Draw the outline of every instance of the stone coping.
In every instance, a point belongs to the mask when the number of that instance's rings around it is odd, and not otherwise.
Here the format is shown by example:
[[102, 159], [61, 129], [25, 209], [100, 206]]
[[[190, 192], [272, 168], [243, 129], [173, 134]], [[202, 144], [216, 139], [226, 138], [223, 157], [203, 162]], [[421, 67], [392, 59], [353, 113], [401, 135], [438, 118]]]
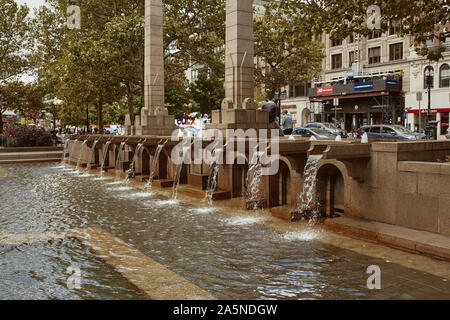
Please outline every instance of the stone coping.
[[19, 147], [15, 148], [0, 148], [0, 153], [17, 153], [32, 152], [36, 152], [55, 151], [63, 151], [64, 149], [64, 147]]
[[395, 225], [355, 218], [343, 217], [331, 219], [325, 220], [325, 227], [333, 231], [381, 243], [413, 252], [435, 257], [450, 262], [450, 236], [442, 235], [424, 231], [420, 231]]
[[391, 142], [374, 142], [370, 145], [372, 146], [372, 151], [379, 152], [390, 152], [394, 153], [399, 152], [413, 152], [428, 151], [449, 150], [450, 154], [450, 140], [441, 140], [437, 141], [413, 141]]
[[157, 262], [113, 235], [99, 227], [88, 227], [90, 228], [79, 229], [57, 232], [49, 232], [38, 234], [0, 234], [0, 244], [14, 245], [31, 244], [39, 242], [48, 242], [68, 238], [74, 238], [90, 248], [103, 260], [110, 265], [118, 272], [139, 289], [147, 294], [151, 299], [158, 300], [212, 300], [216, 299], [206, 291], [197, 286], [161, 265]]
[[399, 161], [398, 164], [398, 170], [402, 172], [427, 173], [426, 174], [446, 175], [450, 176], [450, 163], [429, 162], [419, 161]]

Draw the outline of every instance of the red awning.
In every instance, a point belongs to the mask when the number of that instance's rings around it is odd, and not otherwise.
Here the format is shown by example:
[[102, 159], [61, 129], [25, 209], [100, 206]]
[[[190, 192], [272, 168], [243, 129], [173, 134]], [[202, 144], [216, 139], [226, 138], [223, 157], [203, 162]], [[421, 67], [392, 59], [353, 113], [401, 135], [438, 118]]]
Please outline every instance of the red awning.
[[[431, 112], [434, 113], [450, 113], [450, 108], [431, 108]], [[419, 114], [419, 109], [412, 109], [408, 110], [409, 115], [410, 114]], [[428, 112], [428, 108], [421, 108], [420, 110], [421, 114], [427, 114]]]

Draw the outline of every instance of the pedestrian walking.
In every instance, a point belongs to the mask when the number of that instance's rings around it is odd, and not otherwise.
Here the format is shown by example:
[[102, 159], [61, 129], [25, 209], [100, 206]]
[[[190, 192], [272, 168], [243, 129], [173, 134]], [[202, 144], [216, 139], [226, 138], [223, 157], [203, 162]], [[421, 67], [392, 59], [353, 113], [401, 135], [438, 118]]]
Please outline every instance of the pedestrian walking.
[[284, 109], [281, 124], [281, 128], [283, 131], [284, 135], [291, 135], [293, 131], [293, 121], [291, 116], [286, 109], [285, 111]]

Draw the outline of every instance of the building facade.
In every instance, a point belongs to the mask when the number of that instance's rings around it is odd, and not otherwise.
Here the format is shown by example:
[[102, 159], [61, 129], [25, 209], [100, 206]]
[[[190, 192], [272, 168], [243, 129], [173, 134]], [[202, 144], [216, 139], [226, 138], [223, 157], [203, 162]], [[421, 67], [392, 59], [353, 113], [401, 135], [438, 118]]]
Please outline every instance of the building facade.
[[379, 33], [375, 31], [367, 37], [350, 36], [343, 40], [334, 40], [327, 34], [321, 35], [325, 50], [325, 57], [323, 61], [323, 70], [319, 77], [312, 84], [287, 86], [287, 99], [282, 102], [282, 108], [290, 110], [297, 120], [297, 127], [313, 121], [337, 122], [348, 131], [356, 129], [363, 125], [387, 123], [404, 125], [414, 130], [419, 130], [419, 105], [416, 101], [416, 92], [423, 92], [422, 110], [427, 104], [427, 94], [424, 85], [424, 72], [427, 67], [434, 69], [434, 85], [431, 90], [433, 115], [430, 120], [441, 121], [438, 132], [439, 138], [444, 138], [443, 132], [449, 127], [450, 89], [448, 84], [450, 80], [450, 38], [445, 43], [447, 50], [442, 61], [430, 64], [426, 58], [417, 56], [411, 37], [398, 37], [398, 28], [395, 24], [385, 33]]

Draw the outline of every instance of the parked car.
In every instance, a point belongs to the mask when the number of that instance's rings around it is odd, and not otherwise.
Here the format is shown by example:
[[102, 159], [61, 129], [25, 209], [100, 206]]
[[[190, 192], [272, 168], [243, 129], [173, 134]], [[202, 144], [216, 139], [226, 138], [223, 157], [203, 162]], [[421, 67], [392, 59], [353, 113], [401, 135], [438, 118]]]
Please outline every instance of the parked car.
[[336, 136], [322, 129], [318, 128], [295, 128], [293, 131], [292, 136], [302, 137], [309, 138], [313, 136], [316, 138], [329, 139], [334, 139]]
[[337, 128], [334, 124], [330, 123], [325, 123], [315, 122], [313, 123], [309, 123], [304, 127], [307, 128], [312, 129], [314, 128], [321, 129], [336, 137], [336, 136], [340, 135], [341, 137], [346, 138], [348, 137], [348, 133], [343, 129]]
[[426, 135], [421, 133], [416, 133], [399, 125], [372, 125], [368, 126], [364, 126], [358, 129], [357, 133], [359, 137], [360, 137], [367, 133], [369, 139], [387, 139], [410, 140], [421, 140], [426, 139]]
[[193, 137], [197, 136], [197, 135], [199, 132], [199, 130], [193, 126], [182, 126], [184, 127], [179, 127], [179, 136], [182, 137], [182, 136]]
[[446, 132], [446, 138], [449, 139], [450, 139], [450, 127], [449, 127]]

